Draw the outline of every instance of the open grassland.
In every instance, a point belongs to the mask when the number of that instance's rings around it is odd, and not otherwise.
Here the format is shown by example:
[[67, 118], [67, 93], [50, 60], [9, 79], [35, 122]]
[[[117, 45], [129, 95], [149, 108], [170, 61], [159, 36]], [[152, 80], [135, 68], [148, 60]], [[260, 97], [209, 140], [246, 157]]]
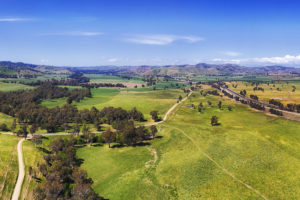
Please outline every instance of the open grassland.
[[9, 129], [11, 125], [12, 125], [13, 121], [14, 118], [8, 115], [1, 113], [0, 114], [0, 124], [4, 124], [3, 123], [7, 125], [8, 127]]
[[5, 92], [13, 91], [17, 90], [32, 89], [33, 87], [21, 84], [15, 83], [6, 83], [0, 82], [0, 91]]
[[[252, 83], [247, 82], [228, 82], [229, 89], [231, 89], [237, 92], [239, 92], [242, 90], [246, 90], [247, 94], [246, 96], [250, 96], [250, 94], [256, 95], [260, 98], [259, 99], [264, 101], [268, 101], [271, 99], [275, 99], [279, 101], [285, 105], [290, 103], [295, 104], [300, 104], [300, 81], [295, 81], [291, 82], [275, 82], [274, 84], [270, 83], [269, 85], [267, 84], [259, 84], [258, 87], [260, 87], [264, 89], [264, 91], [258, 90], [254, 91], [253, 88], [257, 86], [253, 85], [250, 84]], [[296, 89], [293, 93], [293, 86], [295, 85]], [[236, 87], [232, 87], [236, 85], [238, 86]]]
[[[98, 109], [101, 109], [108, 106], [119, 107], [129, 110], [135, 107], [144, 114], [145, 118], [150, 119], [150, 111], [154, 110], [158, 110], [160, 115], [163, 116], [170, 107], [176, 102], [179, 95], [184, 95], [182, 91], [178, 89], [160, 90], [152, 90], [148, 88], [132, 89], [124, 89], [120, 90], [115, 88], [96, 88], [91, 90], [92, 92], [92, 98], [86, 98], [78, 103], [73, 103], [80, 109], [89, 109], [94, 106]], [[60, 98], [62, 99], [47, 100], [42, 102], [42, 105], [50, 107], [61, 106], [66, 103], [66, 98]]]
[[[42, 152], [38, 150], [32, 142], [28, 141], [24, 141], [23, 144], [23, 155], [25, 167], [25, 176], [21, 191], [20, 198], [22, 200], [30, 199], [34, 199], [34, 188], [39, 184], [33, 176], [42, 177], [37, 166], [38, 163], [43, 163], [43, 161]], [[32, 167], [32, 173], [30, 176], [29, 171], [29, 167]]]
[[13, 192], [18, 173], [17, 147], [16, 149], [16, 147], [19, 139], [14, 136], [6, 135], [1, 135], [0, 133], [0, 199], [5, 200], [10, 200], [11, 196]]
[[137, 77], [133, 77], [133, 75], [130, 79], [128, 78], [124, 78], [117, 76], [112, 75], [98, 74], [84, 74], [84, 76], [90, 78], [90, 82], [95, 83], [95, 82], [102, 83], [108, 82], [111, 83], [129, 82], [133, 83], [144, 84], [144, 83], [141, 79]]
[[[166, 122], [159, 125], [159, 136], [147, 146], [116, 148], [109, 149], [107, 145], [96, 147], [86, 147], [78, 150], [78, 156], [84, 159], [83, 168], [87, 170], [88, 174], [94, 181], [93, 187], [101, 195], [112, 200], [117, 199], [264, 199], [297, 199], [300, 195], [300, 144], [300, 123], [266, 115], [261, 112], [256, 112], [225, 98], [208, 96], [204, 97], [196, 94], [177, 108]], [[210, 125], [210, 119], [213, 114], [219, 117], [221, 125], [214, 127]], [[205, 108], [201, 114], [195, 109], [188, 107], [193, 104], [197, 105], [202, 101]], [[223, 109], [216, 108], [219, 100], [223, 101]], [[208, 106], [207, 100], [212, 102], [213, 106]], [[232, 111], [228, 111], [227, 105], [232, 107]]]

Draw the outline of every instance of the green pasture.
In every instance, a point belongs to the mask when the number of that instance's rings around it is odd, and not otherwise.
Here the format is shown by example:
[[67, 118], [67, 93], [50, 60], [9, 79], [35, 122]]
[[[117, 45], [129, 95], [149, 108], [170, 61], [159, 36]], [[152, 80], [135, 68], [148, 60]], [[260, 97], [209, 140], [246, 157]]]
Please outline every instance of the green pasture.
[[[159, 138], [149, 141], [150, 145], [134, 147], [113, 148], [109, 149], [107, 145], [96, 147], [87, 147], [78, 149], [78, 156], [84, 159], [83, 168], [87, 170], [88, 174], [94, 181], [93, 188], [101, 195], [112, 200], [119, 199], [260, 199], [264, 196], [269, 199], [297, 199], [300, 195], [300, 144], [300, 123], [266, 115], [261, 112], [257, 112], [226, 98], [208, 96], [204, 97], [196, 94], [177, 108], [166, 122], [159, 125]], [[210, 118], [214, 115], [218, 116], [221, 125], [214, 127], [210, 125]], [[188, 107], [193, 104], [198, 105], [201, 101], [205, 108], [201, 114], [195, 109]], [[220, 109], [216, 106], [221, 99], [224, 108]], [[212, 106], [208, 106], [207, 100], [213, 102]], [[232, 106], [232, 111], [228, 111], [227, 106]], [[242, 184], [243, 183], [250, 185], [251, 189]]]
[[[180, 95], [184, 95], [183, 91], [178, 89], [158, 90], [152, 90], [148, 88], [128, 89], [121, 89], [121, 90], [114, 88], [96, 88], [91, 90], [92, 94], [92, 98], [86, 98], [78, 103], [74, 102], [78, 109], [89, 109], [93, 106], [100, 109], [111, 106], [116, 107], [120, 107], [124, 109], [129, 110], [135, 107], [144, 114], [147, 119], [150, 119], [150, 115], [149, 113], [153, 110], [158, 110], [160, 115], [163, 116], [164, 114], [177, 100], [176, 98]], [[49, 107], [61, 106], [66, 103], [66, 98], [60, 98], [62, 99], [47, 100], [42, 102], [42, 105]]]
[[33, 87], [21, 84], [15, 83], [8, 83], [0, 82], [0, 91], [5, 92], [20, 90], [28, 89], [32, 89]]
[[90, 78], [90, 82], [94, 83], [97, 82], [99, 83], [104, 82], [116, 83], [125, 82], [129, 82], [133, 83], [144, 84], [144, 82], [138, 77], [131, 76], [131, 78], [130, 79], [126, 78], [123, 78], [118, 76], [102, 74], [84, 74], [84, 76]]
[[18, 173], [18, 165], [17, 152], [17, 148], [18, 138], [14, 136], [8, 135], [1, 135], [0, 133], [0, 199], [5, 200], [10, 200], [11, 196], [13, 192]]

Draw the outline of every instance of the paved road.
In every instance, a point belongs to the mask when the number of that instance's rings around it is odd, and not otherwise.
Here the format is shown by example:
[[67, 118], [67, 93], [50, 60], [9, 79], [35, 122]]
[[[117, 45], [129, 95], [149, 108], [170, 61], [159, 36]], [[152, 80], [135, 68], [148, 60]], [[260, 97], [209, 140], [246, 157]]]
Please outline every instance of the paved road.
[[19, 172], [17, 182], [15, 186], [12, 198], [12, 200], [18, 200], [19, 198], [25, 174], [25, 167], [23, 158], [22, 145], [22, 144], [25, 139], [21, 139], [18, 143], [17, 148], [18, 154]]

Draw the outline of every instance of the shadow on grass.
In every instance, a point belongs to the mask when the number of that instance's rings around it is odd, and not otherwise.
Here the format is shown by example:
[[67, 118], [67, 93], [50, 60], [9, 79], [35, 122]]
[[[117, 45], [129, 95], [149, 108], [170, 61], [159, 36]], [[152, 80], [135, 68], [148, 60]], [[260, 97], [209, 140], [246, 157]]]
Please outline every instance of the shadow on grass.
[[51, 152], [43, 147], [38, 147], [36, 148], [44, 153], [49, 154], [51, 153]]

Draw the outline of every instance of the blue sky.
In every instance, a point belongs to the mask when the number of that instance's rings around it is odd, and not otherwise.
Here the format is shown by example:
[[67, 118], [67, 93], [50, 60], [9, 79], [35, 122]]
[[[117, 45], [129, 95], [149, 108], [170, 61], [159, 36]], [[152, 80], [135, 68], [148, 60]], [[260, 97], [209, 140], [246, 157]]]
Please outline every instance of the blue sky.
[[68, 66], [130, 65], [138, 65], [193, 64], [201, 62], [214, 63], [232, 63], [250, 66], [277, 64], [291, 66], [300, 66], [300, 2], [287, 0], [241, 0], [237, 1], [231, 0], [180, 0], [118, 0], [0, 0], [0, 60], [19, 61], [40, 64]]

